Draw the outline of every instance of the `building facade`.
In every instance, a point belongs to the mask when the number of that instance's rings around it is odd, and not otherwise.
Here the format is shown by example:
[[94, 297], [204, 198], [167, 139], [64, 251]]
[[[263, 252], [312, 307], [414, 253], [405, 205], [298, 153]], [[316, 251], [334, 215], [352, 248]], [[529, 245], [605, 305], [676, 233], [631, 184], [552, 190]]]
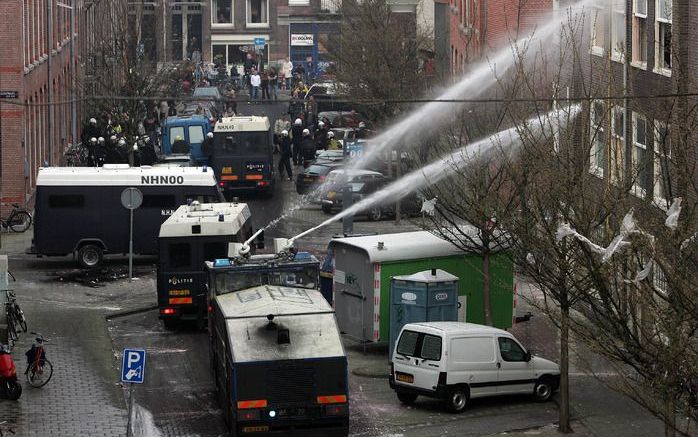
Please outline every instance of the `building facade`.
[[693, 68], [698, 62], [698, 54], [695, 50], [698, 39], [698, 29], [692, 23], [698, 12], [698, 5], [688, 0], [615, 0], [611, 2], [598, 0], [594, 4], [594, 13], [589, 17], [588, 70], [583, 71], [585, 82], [593, 95], [630, 96], [626, 99], [606, 99], [592, 100], [589, 106], [589, 119], [585, 128], [591, 145], [589, 171], [607, 185], [627, 187], [638, 200], [666, 209], [675, 197], [695, 196], [695, 183], [696, 151], [695, 120], [690, 114], [690, 108], [697, 104], [691, 94], [696, 92], [696, 85], [693, 79]]
[[342, 0], [229, 0], [171, 1], [159, 0], [144, 2], [131, 0], [129, 4], [129, 23], [132, 51], [141, 50], [146, 59], [160, 63], [176, 62], [193, 58], [217, 64], [225, 64], [229, 70], [233, 68], [241, 70], [247, 54], [252, 53], [262, 65], [277, 65], [287, 57], [291, 57], [295, 63], [307, 61], [309, 57], [315, 66], [323, 70], [329, 63], [329, 49], [339, 30], [339, 14]]
[[74, 88], [78, 80], [79, 48], [77, 39], [70, 37], [78, 34], [82, 25], [73, 13], [84, 6], [82, 0], [65, 1], [3, 0], [0, 4], [0, 19], [3, 23], [3, 31], [0, 36], [0, 200], [4, 203], [30, 204], [38, 168], [43, 165], [58, 165], [65, 147], [76, 140], [77, 128], [73, 123], [79, 110], [78, 102], [71, 102]]

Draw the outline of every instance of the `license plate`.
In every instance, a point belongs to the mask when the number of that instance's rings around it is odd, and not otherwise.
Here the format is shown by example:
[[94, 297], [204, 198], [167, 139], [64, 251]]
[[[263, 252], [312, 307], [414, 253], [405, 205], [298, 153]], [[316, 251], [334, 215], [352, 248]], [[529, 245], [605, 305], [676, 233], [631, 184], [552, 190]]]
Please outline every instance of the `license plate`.
[[311, 178], [304, 178], [304, 181], [307, 182], [313, 182], [313, 179]]
[[403, 382], [409, 383], [413, 383], [414, 379], [413, 375], [399, 372], [396, 372], [396, 377], [395, 375], [396, 380]]
[[232, 174], [232, 167], [223, 167], [222, 170], [221, 174]]
[[242, 431], [246, 433], [249, 432], [265, 432], [269, 431], [269, 426], [246, 426], [248, 427], [243, 427]]
[[288, 408], [286, 409], [279, 409], [277, 413], [279, 417], [283, 417], [296, 416], [305, 415], [305, 409], [303, 408]]
[[328, 199], [333, 199], [335, 196], [335, 192], [331, 191], [327, 194]]

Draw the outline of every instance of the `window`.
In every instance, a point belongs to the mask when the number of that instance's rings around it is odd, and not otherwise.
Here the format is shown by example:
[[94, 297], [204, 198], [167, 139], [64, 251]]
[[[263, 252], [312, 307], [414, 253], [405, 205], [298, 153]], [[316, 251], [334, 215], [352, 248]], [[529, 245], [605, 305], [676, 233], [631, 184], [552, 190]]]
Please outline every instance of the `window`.
[[647, 159], [648, 155], [647, 148], [647, 120], [640, 114], [633, 113], [633, 137], [632, 160], [632, 166], [634, 173], [634, 178], [633, 191], [635, 195], [644, 198], [649, 189], [651, 182], [647, 168]]
[[606, 137], [605, 130], [606, 108], [604, 102], [598, 101], [594, 101], [591, 105], [591, 112], [590, 116], [591, 122], [591, 129], [590, 136], [592, 145], [590, 159], [590, 172], [602, 178], [603, 178], [606, 165]]
[[80, 208], [84, 207], [85, 200], [83, 195], [50, 195], [49, 198], [49, 208]]
[[307, 6], [310, 4], [310, 0], [289, 0], [288, 5], [291, 6]]
[[212, 16], [212, 24], [225, 25], [229, 25], [233, 23], [233, 0], [212, 0], [211, 12]]
[[515, 362], [522, 362], [526, 360], [526, 352], [512, 339], [504, 337], [498, 337], [498, 340], [500, 351], [501, 356], [504, 361]]
[[612, 9], [612, 53], [613, 59], [621, 62], [624, 60], [625, 48], [626, 25], [625, 20], [625, 0], [613, 0]]
[[141, 207], [146, 208], [175, 208], [175, 199], [174, 195], [143, 195], [143, 201]]
[[655, 290], [661, 294], [666, 296], [668, 292], [668, 282], [666, 277], [666, 273], [655, 263], [653, 269], [653, 285]]
[[201, 126], [190, 126], [189, 129], [189, 140], [190, 144], [200, 144], [202, 143], [204, 138], [203, 127]]
[[247, 0], [247, 26], [268, 26], [268, 0]]
[[608, 29], [606, 7], [605, 0], [595, 0], [593, 3], [593, 8], [591, 14], [591, 24], [592, 28], [591, 35], [592, 37], [591, 52], [596, 55], [603, 56], [606, 43], [606, 33]]
[[189, 200], [194, 201], [196, 201], [202, 204], [205, 203], [216, 203], [220, 202], [220, 201], [219, 197], [215, 195], [195, 194], [189, 194], [185, 197], [189, 202]]
[[643, 69], [647, 67], [647, 43], [648, 39], [647, 26], [647, 0], [635, 0], [633, 4], [632, 38], [632, 63]]
[[672, 61], [672, 49], [671, 45], [672, 35], [672, 0], [657, 0], [655, 32], [655, 70], [663, 74], [671, 75]]
[[664, 208], [667, 208], [672, 198], [671, 183], [671, 140], [670, 125], [657, 121], [655, 122], [654, 137], [654, 195], [655, 203]]
[[610, 159], [609, 164], [609, 174], [613, 182], [619, 182], [624, 174], [624, 159], [623, 159], [625, 148], [625, 116], [623, 107], [612, 107], [612, 131], [611, 129], [612, 139], [609, 152]]
[[176, 141], [178, 137], [182, 139], [185, 139], [184, 131], [184, 127], [173, 127], [171, 128], [170, 129], [170, 143], [174, 143], [174, 141]]
[[425, 359], [435, 361], [441, 360], [442, 345], [442, 341], [441, 337], [433, 335], [411, 331], [403, 331], [398, 342], [397, 353], [406, 356]]
[[440, 337], [432, 335], [425, 335], [422, 343], [421, 354], [421, 358], [434, 361], [439, 361], [441, 357], [442, 342]]
[[170, 245], [168, 250], [169, 254], [168, 261], [169, 259], [169, 267], [174, 268], [185, 268], [191, 266], [192, 257], [191, 254], [191, 247], [189, 243], [177, 243]]

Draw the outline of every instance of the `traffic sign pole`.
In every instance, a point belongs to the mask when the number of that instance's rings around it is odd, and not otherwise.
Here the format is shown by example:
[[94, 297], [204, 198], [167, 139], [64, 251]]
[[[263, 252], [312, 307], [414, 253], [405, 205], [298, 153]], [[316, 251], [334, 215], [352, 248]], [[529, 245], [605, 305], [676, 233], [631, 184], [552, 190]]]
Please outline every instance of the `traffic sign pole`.
[[133, 280], [132, 270], [133, 262], [133, 211], [142, 205], [143, 196], [140, 190], [136, 188], [130, 187], [123, 190], [121, 196], [121, 202], [124, 207], [130, 210], [130, 219], [129, 258], [129, 281]]
[[129, 384], [129, 393], [128, 410], [127, 427], [127, 431], [126, 435], [127, 437], [131, 437], [133, 435], [132, 432], [132, 421], [133, 399], [133, 388], [134, 384]]

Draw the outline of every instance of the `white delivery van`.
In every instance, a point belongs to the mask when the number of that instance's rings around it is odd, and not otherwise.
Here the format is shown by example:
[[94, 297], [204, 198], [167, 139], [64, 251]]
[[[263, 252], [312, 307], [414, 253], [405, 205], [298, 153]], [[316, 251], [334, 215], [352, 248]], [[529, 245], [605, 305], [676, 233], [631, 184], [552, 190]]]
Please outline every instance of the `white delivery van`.
[[391, 357], [390, 387], [395, 390], [400, 401], [408, 404], [414, 402], [419, 395], [443, 399], [451, 412], [463, 412], [471, 398], [522, 393], [532, 394], [537, 400], [547, 401], [559, 385], [560, 372], [558, 364], [530, 354], [512, 334], [500, 329], [476, 324], [456, 322], [426, 322], [408, 324], [403, 327]]

